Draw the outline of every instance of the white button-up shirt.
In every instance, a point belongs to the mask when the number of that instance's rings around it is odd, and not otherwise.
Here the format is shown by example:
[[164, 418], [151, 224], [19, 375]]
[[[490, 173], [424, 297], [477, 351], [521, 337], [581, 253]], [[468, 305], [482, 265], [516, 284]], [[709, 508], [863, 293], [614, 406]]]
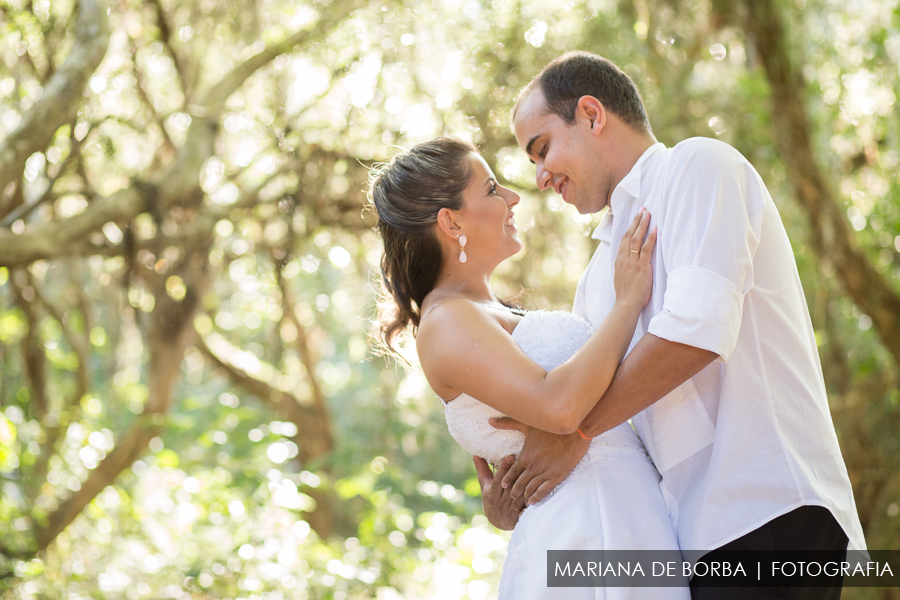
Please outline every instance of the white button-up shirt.
[[592, 236], [601, 242], [579, 283], [573, 310], [597, 327], [615, 303], [613, 271], [620, 240], [640, 207], [646, 207], [659, 231], [653, 259], [653, 294], [637, 325], [631, 347], [645, 334], [715, 352], [719, 358], [665, 397], [635, 416], [632, 422], [662, 476], [662, 487], [682, 550], [713, 550], [800, 506], [819, 505], [828, 508], [848, 535], [852, 549], [866, 549], [850, 483], [831, 418], [813, 330], [790, 243], [772, 198], [754, 167], [735, 149], [717, 140], [694, 137], [670, 149], [659, 143], [649, 148], [613, 192], [610, 209]]

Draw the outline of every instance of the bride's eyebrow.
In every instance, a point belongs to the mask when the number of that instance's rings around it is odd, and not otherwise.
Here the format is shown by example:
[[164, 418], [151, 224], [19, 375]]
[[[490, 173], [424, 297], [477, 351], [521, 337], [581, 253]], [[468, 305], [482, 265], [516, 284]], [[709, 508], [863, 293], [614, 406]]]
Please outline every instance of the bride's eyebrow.
[[495, 181], [494, 177], [490, 177], [486, 180], [485, 185], [489, 187], [490, 187], [493, 181], [494, 183]]

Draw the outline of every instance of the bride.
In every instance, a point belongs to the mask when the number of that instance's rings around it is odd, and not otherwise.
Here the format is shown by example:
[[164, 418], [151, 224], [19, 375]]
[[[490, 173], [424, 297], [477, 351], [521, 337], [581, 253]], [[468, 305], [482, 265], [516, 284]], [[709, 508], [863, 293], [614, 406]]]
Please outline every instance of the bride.
[[[616, 307], [596, 331], [570, 312], [520, 312], [497, 301], [488, 282], [498, 264], [522, 249], [512, 212], [520, 197], [500, 184], [472, 144], [451, 138], [437, 138], [399, 154], [373, 174], [371, 192], [384, 245], [382, 264], [383, 285], [390, 301], [379, 317], [382, 341], [391, 350], [398, 335], [412, 326], [420, 362], [427, 380], [444, 405], [449, 432], [462, 447], [496, 465], [522, 448], [522, 433], [495, 429], [487, 421], [504, 414], [532, 427], [559, 434], [572, 433], [607, 388], [629, 345], [639, 316], [650, 295], [652, 280], [650, 262], [657, 231], [647, 232], [650, 214], [641, 210], [623, 240], [615, 268]], [[675, 534], [658, 485], [661, 478], [627, 422], [593, 439], [586, 456], [552, 494], [523, 511], [513, 532], [500, 584], [500, 598], [689, 598], [688, 588], [547, 588], [547, 550], [678, 550]]]

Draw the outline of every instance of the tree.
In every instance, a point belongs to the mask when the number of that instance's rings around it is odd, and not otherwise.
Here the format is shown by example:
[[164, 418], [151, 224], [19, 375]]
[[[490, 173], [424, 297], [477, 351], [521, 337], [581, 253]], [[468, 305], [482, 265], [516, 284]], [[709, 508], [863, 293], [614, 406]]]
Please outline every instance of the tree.
[[[112, 75], [131, 79], [143, 105], [124, 117], [93, 109], [97, 121], [89, 122], [80, 102], [90, 79], [92, 89], [106, 86], [104, 75], [95, 75], [110, 41], [105, 6], [93, 0], [81, 0], [73, 12], [74, 43], [65, 62], [57, 69], [53, 66], [54, 35], [66, 33], [47, 7], [43, 33], [46, 67], [42, 72], [29, 57], [24, 77], [44, 79], [37, 100], [25, 106], [17, 127], [0, 144], [0, 187], [4, 187], [3, 218], [8, 227], [0, 233], [0, 264], [9, 270], [9, 284], [27, 327], [22, 342], [23, 361], [28, 380], [26, 418], [34, 418], [40, 429], [34, 469], [23, 480], [29, 507], [24, 510], [34, 536], [19, 543], [3, 545], [8, 557], [28, 557], [45, 550], [82, 510], [140, 456], [163, 429], [188, 345], [196, 345], [241, 388], [273, 404], [274, 411], [295, 425], [300, 458], [306, 465], [333, 451], [329, 418], [313, 366], [306, 332], [295, 313], [281, 270], [293, 247], [273, 244], [265, 249], [278, 267], [284, 321], [295, 328], [297, 349], [305, 368], [310, 398], [302, 397], [238, 367], [209, 348], [193, 324], [212, 280], [210, 257], [217, 222], [266, 205], [277, 205], [273, 223], [293, 210], [292, 190], [283, 187], [263, 200], [259, 195], [295, 165], [291, 157], [260, 181], [225, 185], [218, 193], [238, 196], [218, 205], [206, 199], [203, 169], [209, 173], [228, 100], [257, 72], [278, 57], [321, 40], [357, 7], [353, 4], [325, 5], [314, 22], [274, 43], [250, 45], [241, 59], [211, 83], [203, 80], [173, 43], [168, 14], [161, 4], [153, 3], [159, 39], [169, 57], [152, 57], [169, 63], [182, 87], [176, 113], [161, 116], [153, 88], [140, 70], [145, 57], [139, 28], [131, 32], [131, 61], [119, 55]], [[147, 314], [146, 320], [134, 317], [145, 338], [147, 394], [131, 423], [114, 435], [114, 444], [69, 495], [46, 494], [41, 481], [68, 428], [81, 418], [80, 406], [91, 389], [89, 345], [102, 346], [87, 329], [94, 312], [82, 295], [80, 307], [68, 311], [54, 303], [47, 286], [80, 285], [81, 268], [62, 274], [55, 263], [72, 262], [72, 256], [121, 257], [123, 283], [110, 303], [114, 308], [124, 296]], [[108, 122], [140, 132], [153, 157], [149, 165], [95, 185], [97, 175], [89, 153], [93, 131], [112, 155], [116, 130], [106, 130]], [[47, 392], [48, 363], [41, 331], [49, 319], [61, 329], [74, 357], [77, 380], [67, 396]], [[332, 525], [327, 502], [320, 502], [310, 518], [322, 536], [329, 535]], [[175, 144], [166, 126], [183, 130], [183, 143]], [[73, 210], [64, 208], [67, 199], [84, 205]], [[293, 234], [279, 239], [292, 242]]]
[[471, 459], [448, 438], [438, 404], [417, 370], [376, 359], [367, 345], [380, 250], [365, 194], [369, 166], [416, 142], [444, 133], [476, 141], [495, 173], [524, 198], [516, 210], [526, 249], [501, 267], [494, 286], [532, 308], [568, 308], [575, 283], [591, 252], [591, 219], [534, 188], [533, 168], [517, 148], [508, 124], [514, 96], [541, 67], [567, 49], [585, 49], [609, 57], [638, 82], [657, 138], [670, 145], [694, 135], [719, 137], [737, 147], [759, 170], [777, 203], [792, 242], [812, 315], [832, 410], [869, 542], [875, 548], [897, 547], [900, 482], [896, 475], [898, 266], [900, 219], [895, 172], [900, 150], [895, 102], [900, 48], [895, 8], [868, 3], [843, 8], [827, 3], [630, 1], [571, 3], [552, 12], [537, 0], [384, 3], [187, 0], [15, 2], [0, 7], [0, 387], [0, 565], [7, 597], [180, 597], [184, 594], [236, 597], [267, 592], [285, 597], [487, 595], [496, 582], [505, 541], [482, 518]]

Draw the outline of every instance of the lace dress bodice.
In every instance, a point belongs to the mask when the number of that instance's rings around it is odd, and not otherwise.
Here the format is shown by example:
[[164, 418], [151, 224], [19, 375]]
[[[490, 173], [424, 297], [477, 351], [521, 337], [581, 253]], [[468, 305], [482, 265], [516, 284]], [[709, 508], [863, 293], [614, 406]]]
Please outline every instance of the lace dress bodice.
[[[535, 311], [524, 314], [511, 335], [523, 352], [543, 368], [549, 371], [565, 362], [590, 338], [594, 330], [586, 321], [571, 313], [560, 311]], [[496, 465], [507, 455], [516, 454], [521, 450], [525, 435], [517, 431], [499, 430], [490, 425], [488, 419], [505, 415], [465, 393], [449, 402], [445, 402], [445, 417], [451, 436], [465, 449], [474, 455], [482, 457]], [[626, 423], [594, 438], [589, 453], [600, 448], [622, 450], [631, 450], [644, 454], [642, 445], [630, 426]]]

